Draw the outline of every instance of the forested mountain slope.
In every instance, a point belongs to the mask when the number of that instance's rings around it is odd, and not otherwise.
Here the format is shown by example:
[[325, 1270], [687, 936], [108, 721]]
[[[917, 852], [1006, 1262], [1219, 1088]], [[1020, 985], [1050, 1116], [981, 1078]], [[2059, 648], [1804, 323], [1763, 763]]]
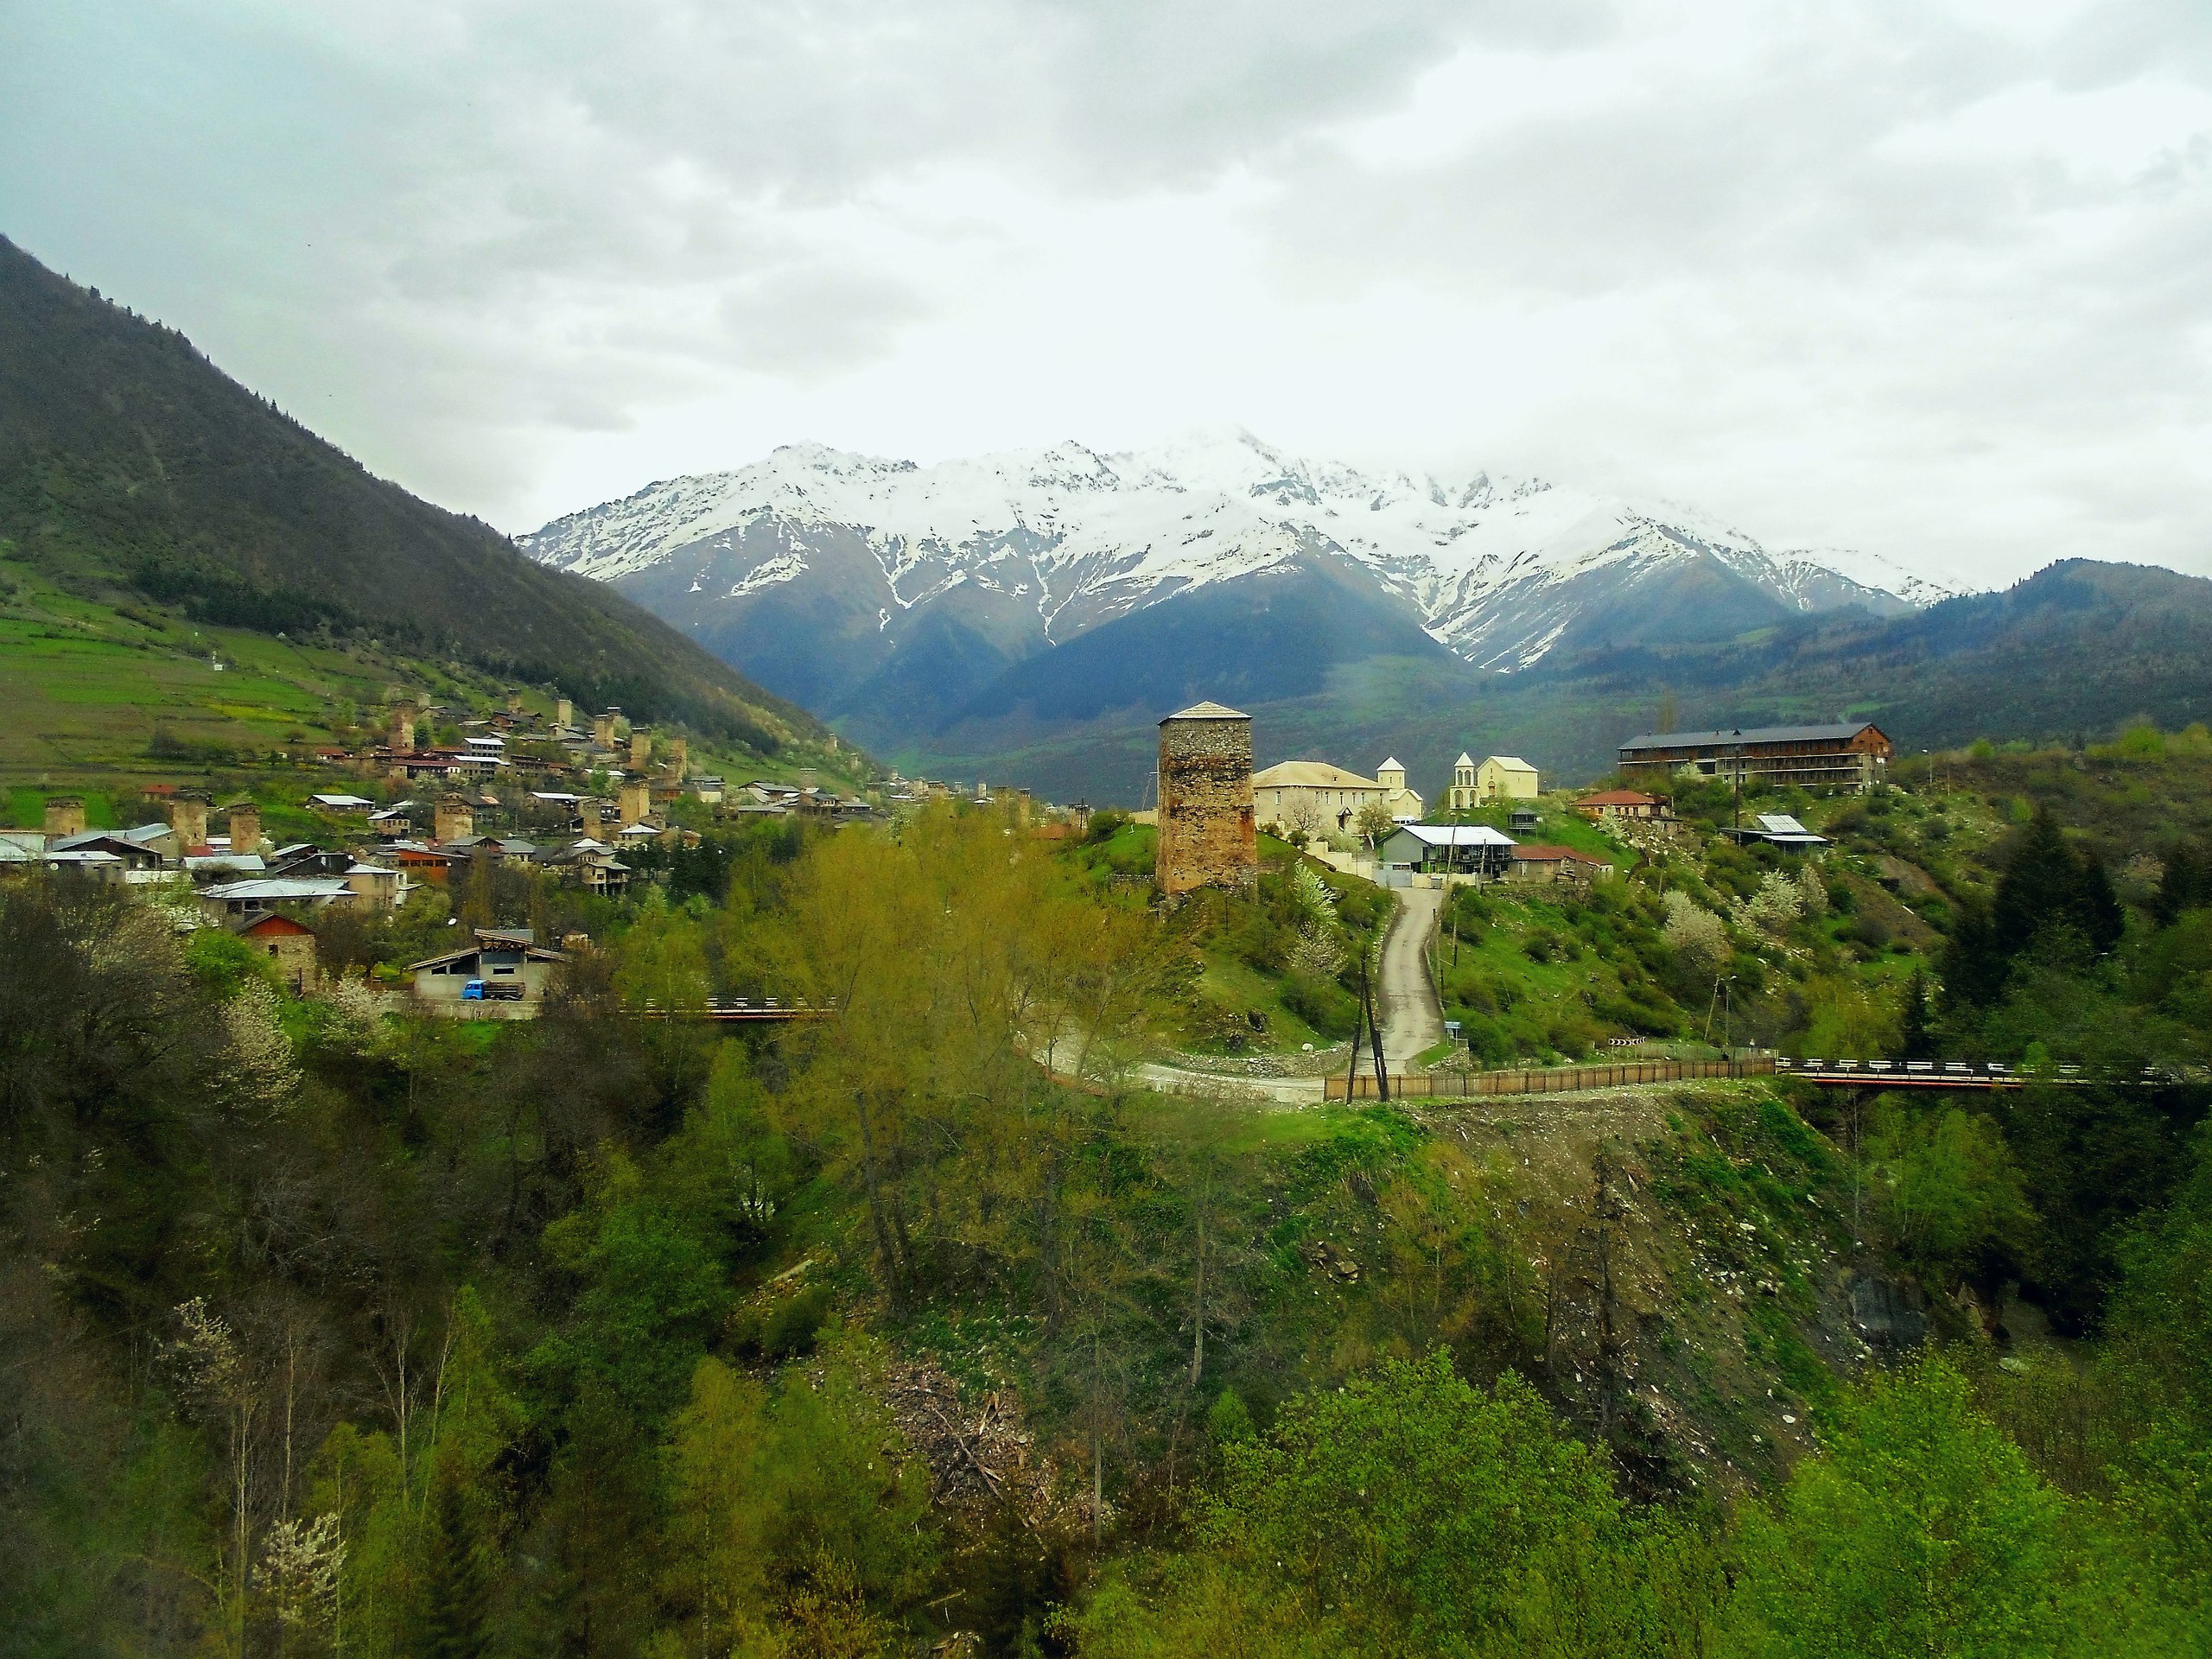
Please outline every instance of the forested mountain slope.
[[0, 238], [0, 540], [41, 570], [92, 593], [129, 590], [181, 607], [196, 620], [296, 635], [336, 630], [561, 690], [588, 707], [616, 703], [644, 720], [671, 720], [772, 748], [783, 734], [822, 735], [810, 715], [766, 692], [607, 588], [536, 566], [492, 527], [429, 505], [366, 470], [215, 368], [184, 337], [71, 283]]

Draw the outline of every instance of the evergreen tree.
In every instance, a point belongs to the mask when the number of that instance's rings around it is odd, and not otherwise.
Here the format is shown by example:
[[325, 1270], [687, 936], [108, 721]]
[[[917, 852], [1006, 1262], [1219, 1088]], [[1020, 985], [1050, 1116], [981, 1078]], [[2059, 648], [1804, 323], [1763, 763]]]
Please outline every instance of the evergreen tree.
[[2185, 841], [2177, 842], [2168, 854], [2152, 907], [2155, 917], [2161, 925], [2171, 925], [2187, 910], [2212, 906], [2212, 850], [2201, 842]]
[[1953, 1007], [1986, 1007], [2000, 1000], [2016, 961], [2032, 950], [2069, 936], [2094, 954], [2109, 953], [2125, 933], [2125, 913], [2100, 859], [2070, 844], [2048, 809], [2038, 809], [2015, 841], [1988, 909], [1969, 908], [1961, 916], [1944, 959], [1945, 1000]]
[[442, 1459], [434, 1482], [419, 1642], [416, 1650], [425, 1659], [476, 1659], [486, 1650], [488, 1583], [462, 1478], [450, 1459]]
[[1916, 966], [1906, 988], [1900, 1025], [1899, 1058], [1909, 1060], [1928, 1060], [1936, 1058], [1936, 1040], [1932, 1028], [1930, 1001], [1925, 973]]

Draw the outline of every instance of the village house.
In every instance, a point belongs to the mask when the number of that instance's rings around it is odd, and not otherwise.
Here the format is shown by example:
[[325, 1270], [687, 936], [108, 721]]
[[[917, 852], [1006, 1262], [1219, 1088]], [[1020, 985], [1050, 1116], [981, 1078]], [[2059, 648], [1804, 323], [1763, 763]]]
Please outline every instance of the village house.
[[543, 855], [543, 865], [552, 874], [588, 891], [613, 895], [625, 891], [631, 874], [630, 867], [620, 861], [613, 848], [594, 839], [586, 838]]
[[316, 937], [312, 929], [291, 916], [273, 910], [226, 917], [224, 923], [230, 931], [273, 963], [283, 982], [295, 993], [308, 989], [317, 979]]
[[1883, 779], [1893, 749], [1890, 741], [1872, 721], [1857, 721], [1828, 724], [1643, 734], [1625, 741], [1618, 747], [1618, 766], [1624, 774], [1658, 779], [1681, 772], [1727, 781], [1788, 785], [1812, 790], [1863, 791]]
[[1502, 832], [1485, 825], [1433, 825], [1402, 824], [1382, 841], [1376, 854], [1384, 885], [1405, 885], [1404, 878], [1414, 874], [1467, 876], [1478, 879], [1501, 878], [1508, 869], [1516, 843]]
[[198, 897], [209, 918], [225, 925], [273, 912], [283, 906], [308, 910], [322, 909], [335, 904], [352, 906], [357, 895], [344, 880], [333, 878], [264, 877], [214, 885], [200, 890]]
[[1573, 810], [1592, 822], [1606, 820], [1658, 821], [1668, 817], [1666, 804], [1658, 798], [1631, 790], [1618, 789], [1593, 792], [1573, 802]]

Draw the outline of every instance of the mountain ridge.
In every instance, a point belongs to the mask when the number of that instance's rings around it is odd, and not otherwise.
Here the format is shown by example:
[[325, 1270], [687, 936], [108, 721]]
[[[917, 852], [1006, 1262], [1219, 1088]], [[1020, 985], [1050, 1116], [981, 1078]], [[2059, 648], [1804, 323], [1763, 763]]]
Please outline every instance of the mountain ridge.
[[94, 593], [138, 593], [207, 621], [273, 633], [381, 635], [521, 681], [554, 685], [588, 705], [620, 704], [641, 719], [677, 719], [769, 753], [788, 739], [828, 736], [811, 715], [764, 690], [615, 591], [542, 568], [489, 525], [432, 505], [374, 474], [218, 368], [183, 336], [73, 283], [0, 237], [0, 543], [52, 578]]
[[[1914, 608], [1956, 588], [1867, 556], [1788, 549], [1777, 555], [1719, 520], [1671, 505], [1662, 517], [1615, 498], [1531, 480], [1493, 480], [1486, 472], [1450, 485], [1426, 474], [1376, 473], [1290, 455], [1241, 430], [1211, 429], [1141, 450], [1102, 453], [1075, 442], [920, 465], [804, 443], [785, 446], [745, 468], [677, 478], [554, 521], [518, 540], [535, 559], [620, 586], [690, 556], [694, 612], [744, 601], [807, 575], [806, 526], [854, 531], [875, 558], [884, 599], [879, 628], [890, 633], [893, 613], [927, 606], [964, 582], [1033, 600], [1039, 642], [1051, 645], [1141, 606], [1289, 561], [1314, 537], [1327, 541], [1417, 611], [1433, 638], [1478, 665], [1525, 668], [1554, 646], [1572, 613], [1548, 615], [1535, 591], [1607, 566], [1664, 564], [1709, 552], [1791, 612], [1859, 604], [1878, 612]], [[748, 531], [775, 522], [793, 533], [772, 552], [745, 547]]]

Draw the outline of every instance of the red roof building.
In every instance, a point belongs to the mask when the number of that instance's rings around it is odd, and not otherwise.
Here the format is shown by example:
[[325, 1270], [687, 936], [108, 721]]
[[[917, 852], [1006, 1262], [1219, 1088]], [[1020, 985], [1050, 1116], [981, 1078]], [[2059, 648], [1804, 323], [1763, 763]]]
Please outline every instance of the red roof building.
[[1666, 816], [1666, 804], [1657, 798], [1632, 790], [1617, 789], [1597, 791], [1573, 803], [1573, 810], [1593, 820], [1610, 816], [1621, 818], [1656, 819]]

